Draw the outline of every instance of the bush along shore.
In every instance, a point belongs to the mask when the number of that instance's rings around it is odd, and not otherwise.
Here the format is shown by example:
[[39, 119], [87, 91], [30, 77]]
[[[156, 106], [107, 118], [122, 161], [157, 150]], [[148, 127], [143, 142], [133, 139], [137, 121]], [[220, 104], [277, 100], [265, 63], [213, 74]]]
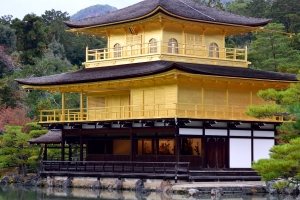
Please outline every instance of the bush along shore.
[[60, 176], [43, 178], [36, 175], [29, 175], [25, 177], [15, 174], [11, 174], [1, 178], [0, 185], [19, 184], [25, 186], [43, 187], [66, 188], [77, 188], [98, 189], [121, 190], [125, 190], [138, 191], [142, 193], [157, 192], [162, 192], [168, 194], [174, 193], [179, 194], [185, 194], [189, 196], [200, 196], [209, 194], [212, 196], [221, 196], [225, 194], [238, 194], [247, 195], [263, 193], [296, 195], [299, 194], [299, 188], [298, 186], [282, 189], [273, 188], [274, 182], [267, 182], [264, 186], [263, 184], [254, 186], [244, 185], [235, 185], [234, 182], [225, 186], [217, 182], [210, 183], [209, 186], [200, 186], [204, 184], [197, 182], [193, 183], [189, 182], [174, 183], [174, 181], [168, 181], [157, 179], [127, 179], [107, 178], [85, 177], [64, 177]]

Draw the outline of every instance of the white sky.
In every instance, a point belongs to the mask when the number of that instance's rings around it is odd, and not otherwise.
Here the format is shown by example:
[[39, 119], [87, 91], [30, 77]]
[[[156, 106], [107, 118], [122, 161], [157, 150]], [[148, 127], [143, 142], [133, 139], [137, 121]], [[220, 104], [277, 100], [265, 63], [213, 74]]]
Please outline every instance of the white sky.
[[1, 3], [0, 10], [0, 17], [4, 15], [13, 15], [13, 18], [18, 18], [22, 20], [25, 15], [29, 13], [33, 13], [39, 16], [45, 12], [45, 10], [49, 10], [54, 9], [57, 11], [68, 12], [70, 16], [74, 14], [80, 10], [90, 6], [100, 4], [102, 5], [107, 4], [115, 7], [119, 9], [137, 3], [143, 0], [8, 0]]

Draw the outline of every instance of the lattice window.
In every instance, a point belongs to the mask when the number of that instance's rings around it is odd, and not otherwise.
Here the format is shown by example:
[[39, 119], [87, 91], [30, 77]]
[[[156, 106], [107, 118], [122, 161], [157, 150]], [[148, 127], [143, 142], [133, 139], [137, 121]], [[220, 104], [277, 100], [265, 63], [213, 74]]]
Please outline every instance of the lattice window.
[[215, 43], [211, 43], [209, 49], [209, 57], [217, 57], [218, 59], [219, 55], [219, 48], [217, 44]]
[[186, 43], [189, 44], [197, 44], [202, 45], [202, 35], [196, 35], [190, 34], [186, 34]]
[[149, 53], [157, 53], [157, 40], [154, 38], [152, 38], [149, 42]]
[[128, 36], [126, 39], [126, 42], [127, 46], [132, 45], [141, 44], [141, 35], [136, 35], [132, 36]]
[[204, 36], [200, 35], [186, 34], [186, 54], [189, 55], [202, 55], [202, 37]]
[[176, 39], [175, 38], [171, 38], [168, 43], [168, 53], [173, 53], [178, 54], [178, 43]]
[[121, 57], [122, 53], [121, 55], [122, 48], [120, 44], [118, 43], [117, 42], [114, 46], [114, 57]]
[[133, 35], [135, 36], [130, 36], [126, 37], [126, 54], [127, 56], [138, 55], [140, 54], [141, 47], [142, 41], [142, 36], [140, 35]]

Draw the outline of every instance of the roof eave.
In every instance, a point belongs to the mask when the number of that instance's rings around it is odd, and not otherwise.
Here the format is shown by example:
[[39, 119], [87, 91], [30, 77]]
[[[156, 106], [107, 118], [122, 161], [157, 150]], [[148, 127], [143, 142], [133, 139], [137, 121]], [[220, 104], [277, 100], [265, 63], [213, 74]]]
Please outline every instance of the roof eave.
[[126, 20], [118, 21], [109, 23], [101, 24], [80, 25], [73, 24], [66, 22], [62, 22], [65, 23], [68, 27], [73, 28], [79, 28], [77, 29], [84, 28], [92, 28], [109, 26], [116, 25], [133, 22], [141, 20], [159, 13], [160, 12], [176, 18], [190, 21], [197, 22], [205, 23], [209, 24], [213, 24], [226, 25], [243, 27], [247, 26], [248, 27], [255, 27], [264, 26], [268, 24], [271, 20], [272, 19], [266, 19], [266, 21], [258, 23], [250, 24], [243, 24], [229, 23], [213, 21], [202, 20], [193, 18], [189, 18], [182, 16], [178, 15], [168, 11], [162, 7], [160, 6], [158, 6], [158, 7], [149, 13], [139, 17]]

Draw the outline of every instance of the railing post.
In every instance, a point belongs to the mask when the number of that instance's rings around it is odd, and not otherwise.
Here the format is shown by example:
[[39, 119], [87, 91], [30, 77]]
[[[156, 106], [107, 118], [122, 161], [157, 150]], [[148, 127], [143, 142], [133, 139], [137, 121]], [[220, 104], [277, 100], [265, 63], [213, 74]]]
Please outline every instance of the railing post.
[[233, 59], [236, 60], [236, 48], [234, 48], [234, 55]]
[[88, 60], [88, 45], [86, 48], [86, 63]]
[[62, 116], [61, 121], [64, 121], [65, 119], [65, 102], [66, 104], [65, 97], [65, 92], [60, 93], [62, 94], [62, 101], [61, 99], [62, 107], [62, 114], [61, 112]]
[[42, 120], [42, 109], [40, 112], [40, 123]]
[[247, 44], [245, 47], [245, 60], [246, 62], [248, 58], [246, 57], [248, 57], [247, 52]]

